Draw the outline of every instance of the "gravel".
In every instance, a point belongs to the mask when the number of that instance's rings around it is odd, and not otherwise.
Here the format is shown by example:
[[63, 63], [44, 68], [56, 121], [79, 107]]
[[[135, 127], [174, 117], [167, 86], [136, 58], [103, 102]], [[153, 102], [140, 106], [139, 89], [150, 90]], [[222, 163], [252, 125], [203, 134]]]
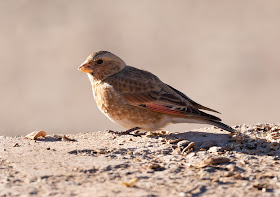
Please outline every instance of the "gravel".
[[255, 125], [236, 125], [237, 133], [230, 134], [215, 127], [195, 130], [183, 133], [156, 132], [145, 135], [132, 135], [120, 136], [103, 132], [84, 133], [67, 135], [61, 138], [48, 135], [44, 138], [35, 140], [26, 139], [22, 136], [14, 137], [0, 137], [0, 196], [144, 196], [183, 196], [280, 196], [280, 128], [279, 124], [259, 124]]

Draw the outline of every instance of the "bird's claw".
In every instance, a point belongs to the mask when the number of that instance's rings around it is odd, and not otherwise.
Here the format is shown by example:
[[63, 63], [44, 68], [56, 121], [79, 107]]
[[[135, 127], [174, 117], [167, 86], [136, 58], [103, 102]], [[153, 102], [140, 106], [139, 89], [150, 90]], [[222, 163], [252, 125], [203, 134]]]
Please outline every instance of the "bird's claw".
[[129, 135], [131, 131], [125, 130], [127, 131], [119, 131], [107, 130], [109, 134], [110, 133], [120, 135]]
[[136, 128], [129, 129], [125, 131], [120, 131], [106, 130], [110, 133], [120, 135], [130, 135], [131, 132], [136, 131], [137, 134], [137, 130], [141, 128], [137, 127], [134, 127]]

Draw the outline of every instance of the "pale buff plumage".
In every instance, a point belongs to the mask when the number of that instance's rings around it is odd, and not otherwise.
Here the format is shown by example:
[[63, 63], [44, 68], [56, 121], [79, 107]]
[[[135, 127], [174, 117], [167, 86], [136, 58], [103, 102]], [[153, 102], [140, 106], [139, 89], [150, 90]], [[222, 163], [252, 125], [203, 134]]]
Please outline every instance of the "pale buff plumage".
[[137, 127], [147, 131], [152, 131], [160, 129], [170, 123], [198, 123], [214, 125], [231, 132], [235, 131], [232, 128], [220, 122], [219, 118], [201, 111], [200, 109], [215, 112], [216, 111], [198, 104], [179, 91], [164, 83], [157, 77], [151, 73], [129, 66], [121, 59], [112, 53], [105, 51], [100, 51], [90, 55], [86, 60], [79, 68], [79, 70], [87, 73], [91, 83], [94, 97], [98, 107], [110, 120], [128, 129]]

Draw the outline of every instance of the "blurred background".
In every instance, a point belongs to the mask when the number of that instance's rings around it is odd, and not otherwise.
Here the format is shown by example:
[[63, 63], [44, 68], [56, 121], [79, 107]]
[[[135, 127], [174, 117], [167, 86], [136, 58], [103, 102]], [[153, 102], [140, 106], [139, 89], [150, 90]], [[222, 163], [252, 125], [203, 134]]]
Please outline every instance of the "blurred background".
[[[1, 101], [0, 106], [0, 135], [24, 135], [35, 130], [45, 130], [48, 134], [57, 133], [91, 132], [108, 129], [119, 130], [123, 129], [109, 120], [98, 110], [92, 95], [90, 83], [85, 73], [76, 70], [90, 53], [101, 50], [108, 50], [119, 56], [129, 65], [150, 71], [155, 74], [163, 81], [173, 86], [201, 104], [220, 111], [223, 122], [230, 125], [280, 122], [279, 114], [280, 84], [280, 1], [265, 1], [261, 0], [247, 1], [242, 0], [228, 1], [196, 1], [188, 0], [166, 1], [162, 0], [124, 1], [62, 0], [58, 1], [28, 0], [9, 1], [0, 0], [0, 63], [1, 67], [0, 78]], [[166, 127], [171, 131], [184, 131], [207, 126], [192, 124], [179, 124]]]

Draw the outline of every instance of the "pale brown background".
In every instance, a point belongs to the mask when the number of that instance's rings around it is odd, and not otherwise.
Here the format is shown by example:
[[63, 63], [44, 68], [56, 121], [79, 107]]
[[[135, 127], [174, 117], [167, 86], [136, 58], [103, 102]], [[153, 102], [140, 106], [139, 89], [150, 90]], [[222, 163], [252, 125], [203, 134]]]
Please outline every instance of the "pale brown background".
[[[108, 120], [97, 108], [92, 96], [90, 85], [86, 74], [76, 71], [78, 67], [91, 52], [102, 50], [108, 50], [123, 58], [127, 64], [153, 72], [165, 82], [177, 88], [196, 101], [221, 112], [223, 121], [231, 125], [264, 122], [279, 122], [280, 76], [280, 1], [265, 1], [261, 0], [243, 1], [192, 1], [148, 1], [84, 1], [65, 0], [56, 1], [22, 0], [14, 1], [0, 0], [0, 63], [1, 67], [0, 78], [1, 101], [0, 106], [0, 135], [21, 135], [36, 130], [44, 130], [50, 133], [72, 133], [121, 128]], [[183, 131], [193, 128], [198, 128], [205, 125], [195, 125], [181, 124], [167, 127], [172, 131]]]

